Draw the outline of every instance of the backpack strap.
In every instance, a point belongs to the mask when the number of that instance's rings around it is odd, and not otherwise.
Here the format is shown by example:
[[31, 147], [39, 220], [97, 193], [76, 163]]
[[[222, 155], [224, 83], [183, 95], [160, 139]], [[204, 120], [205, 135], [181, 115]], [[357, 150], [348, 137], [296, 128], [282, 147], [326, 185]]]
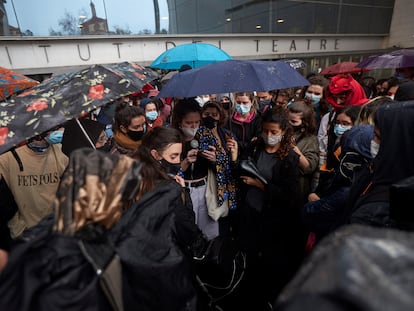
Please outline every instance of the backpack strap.
[[20, 171], [22, 172], [24, 168], [23, 169], [23, 164], [20, 158], [15, 149], [14, 147], [13, 149], [12, 147], [11, 152], [16, 160], [19, 166]]

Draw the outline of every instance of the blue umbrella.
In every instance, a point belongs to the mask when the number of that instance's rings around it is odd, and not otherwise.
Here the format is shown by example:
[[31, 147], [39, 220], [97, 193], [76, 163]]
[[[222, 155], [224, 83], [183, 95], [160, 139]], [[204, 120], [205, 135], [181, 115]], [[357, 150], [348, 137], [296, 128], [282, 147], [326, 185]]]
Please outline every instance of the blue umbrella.
[[192, 68], [195, 68], [216, 62], [232, 59], [232, 57], [219, 48], [211, 44], [203, 43], [189, 43], [187, 44], [179, 45], [164, 52], [160, 55], [151, 63], [150, 67], [153, 68], [173, 70], [178, 70], [183, 65], [188, 65]]
[[229, 60], [218, 62], [198, 68], [177, 73], [166, 83], [159, 94], [159, 97], [192, 97], [205, 94], [212, 94], [232, 92], [253, 91], [267, 91], [300, 86], [306, 86], [310, 84], [304, 77], [284, 61], [267, 61], [245, 60]]

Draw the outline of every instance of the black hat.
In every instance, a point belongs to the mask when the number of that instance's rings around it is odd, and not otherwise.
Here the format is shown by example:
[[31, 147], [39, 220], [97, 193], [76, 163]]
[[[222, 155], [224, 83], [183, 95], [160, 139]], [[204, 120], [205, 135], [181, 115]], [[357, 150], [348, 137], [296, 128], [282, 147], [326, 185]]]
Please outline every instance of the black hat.
[[[85, 147], [93, 148], [90, 143], [88, 139], [85, 135], [76, 119], [72, 119], [65, 124], [64, 128], [65, 128], [62, 140], [62, 150], [68, 157], [73, 150]], [[86, 118], [78, 119], [78, 120], [89, 137], [93, 144], [96, 144], [101, 132], [105, 130], [105, 124]]]

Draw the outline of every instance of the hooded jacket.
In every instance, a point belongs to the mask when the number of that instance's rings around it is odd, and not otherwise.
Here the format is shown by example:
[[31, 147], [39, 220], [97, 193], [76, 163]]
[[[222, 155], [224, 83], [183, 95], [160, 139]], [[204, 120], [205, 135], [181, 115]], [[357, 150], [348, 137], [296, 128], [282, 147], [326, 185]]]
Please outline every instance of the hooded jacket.
[[[368, 101], [367, 97], [363, 88], [351, 75], [337, 75], [333, 77], [332, 76], [331, 81], [327, 87], [326, 98], [328, 102], [335, 110], [339, 110], [345, 106], [360, 106]], [[347, 96], [343, 105], [338, 105], [336, 101], [333, 96], [343, 92], [347, 92]]]

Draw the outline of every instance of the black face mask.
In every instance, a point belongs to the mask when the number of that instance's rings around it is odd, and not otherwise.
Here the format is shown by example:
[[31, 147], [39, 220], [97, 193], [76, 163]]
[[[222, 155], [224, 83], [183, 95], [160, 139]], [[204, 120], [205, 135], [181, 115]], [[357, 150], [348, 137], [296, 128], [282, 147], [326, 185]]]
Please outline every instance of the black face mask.
[[205, 125], [208, 129], [212, 129], [217, 126], [218, 122], [218, 121], [213, 118], [212, 116], [207, 116], [209, 117], [206, 117], [202, 119], [203, 121], [204, 127]]
[[98, 150], [105, 152], [109, 152], [111, 149], [112, 145], [109, 143], [107, 143], [102, 146], [98, 148], [95, 149]]
[[133, 131], [129, 130], [128, 129], [127, 134], [132, 140], [137, 141], [141, 140], [145, 132], [144, 130], [140, 131]]
[[267, 106], [271, 104], [271, 100], [263, 100], [259, 101], [259, 109], [261, 110], [265, 108]]
[[295, 133], [303, 132], [305, 129], [304, 130], [302, 123], [301, 125], [293, 126], [292, 127]]
[[230, 102], [222, 102], [221, 104], [223, 108], [223, 109], [228, 110], [230, 109]]
[[162, 166], [167, 172], [167, 174], [175, 176], [176, 175], [177, 175], [181, 167], [181, 163], [171, 163], [164, 159], [161, 159], [160, 162]]

